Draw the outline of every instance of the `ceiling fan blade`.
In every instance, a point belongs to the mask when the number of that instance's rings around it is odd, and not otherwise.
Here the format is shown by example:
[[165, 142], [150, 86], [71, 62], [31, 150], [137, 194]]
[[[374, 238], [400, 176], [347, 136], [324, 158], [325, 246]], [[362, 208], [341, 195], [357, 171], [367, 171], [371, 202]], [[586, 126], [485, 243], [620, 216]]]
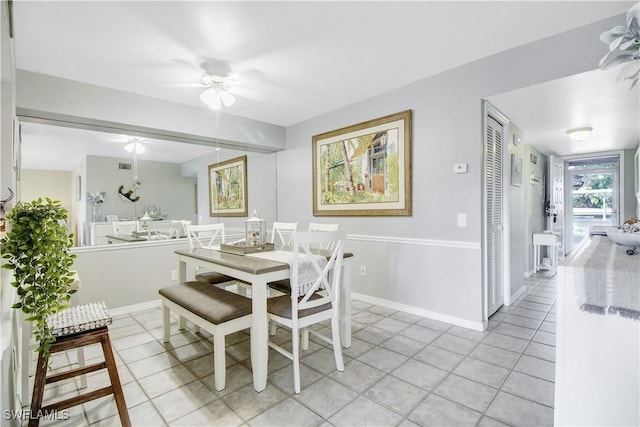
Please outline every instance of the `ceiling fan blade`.
[[173, 84], [169, 84], [166, 86], [171, 87], [177, 87], [196, 88], [203, 88], [208, 87], [208, 86], [202, 83], [177, 83]]
[[193, 71], [194, 70], [201, 74], [205, 72], [206, 72], [206, 70], [192, 62], [191, 61], [178, 58], [173, 58], [173, 62], [184, 67], [186, 67]]
[[232, 82], [227, 85], [235, 85], [262, 80], [264, 76], [262, 72], [256, 69], [250, 69], [245, 71], [237, 72], [233, 72], [226, 77]]
[[257, 92], [243, 87], [235, 86], [231, 86], [227, 87], [227, 91], [234, 95], [245, 98], [253, 100], [261, 100], [265, 98], [261, 94]]

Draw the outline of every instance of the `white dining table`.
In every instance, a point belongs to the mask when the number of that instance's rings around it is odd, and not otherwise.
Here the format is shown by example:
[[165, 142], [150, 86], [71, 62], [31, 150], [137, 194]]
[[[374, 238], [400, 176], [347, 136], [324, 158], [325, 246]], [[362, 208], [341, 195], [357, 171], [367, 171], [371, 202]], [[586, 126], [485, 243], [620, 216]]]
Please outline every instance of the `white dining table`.
[[[207, 271], [214, 271], [246, 282], [251, 283], [252, 313], [252, 327], [250, 336], [251, 344], [251, 360], [253, 375], [254, 389], [259, 392], [266, 388], [268, 356], [268, 334], [267, 302], [268, 292], [267, 283], [290, 278], [290, 268], [289, 264], [260, 258], [223, 252], [218, 249], [202, 247], [175, 251], [178, 258], [178, 278], [180, 282], [193, 281], [198, 268], [203, 268]], [[353, 254], [345, 252], [342, 265], [342, 275], [339, 306], [340, 314], [341, 344], [345, 347], [351, 347], [351, 299], [350, 266]]]

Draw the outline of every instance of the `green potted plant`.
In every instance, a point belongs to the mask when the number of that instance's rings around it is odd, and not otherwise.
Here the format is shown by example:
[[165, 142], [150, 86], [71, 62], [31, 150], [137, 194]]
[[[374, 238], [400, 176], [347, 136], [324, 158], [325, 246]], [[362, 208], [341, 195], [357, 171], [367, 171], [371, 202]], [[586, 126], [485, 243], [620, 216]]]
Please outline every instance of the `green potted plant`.
[[67, 232], [67, 211], [58, 202], [47, 198], [45, 202], [41, 199], [30, 202], [18, 202], [7, 215], [9, 227], [6, 236], [1, 240], [2, 246], [1, 253], [6, 262], [2, 267], [13, 270], [12, 286], [17, 289], [17, 301], [11, 308], [20, 309], [27, 315], [27, 320], [32, 322], [36, 340], [40, 345], [38, 349], [47, 355], [55, 338], [48, 327], [47, 316], [54, 314], [67, 307], [71, 294], [76, 291], [69, 288], [74, 280], [71, 269], [75, 255], [70, 253], [73, 235]]

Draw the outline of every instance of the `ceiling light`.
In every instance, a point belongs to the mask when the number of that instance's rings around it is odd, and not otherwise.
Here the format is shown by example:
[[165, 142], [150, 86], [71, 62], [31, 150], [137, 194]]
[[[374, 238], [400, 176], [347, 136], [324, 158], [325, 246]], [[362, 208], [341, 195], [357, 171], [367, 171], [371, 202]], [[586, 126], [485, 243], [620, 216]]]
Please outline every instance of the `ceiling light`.
[[134, 147], [136, 153], [142, 153], [146, 150], [142, 143], [138, 142], [131, 142], [124, 146], [124, 149], [130, 153], [134, 151]]
[[567, 133], [572, 141], [581, 141], [587, 138], [591, 133], [593, 129], [592, 127], [585, 127], [581, 128], [574, 129], [567, 131]]
[[229, 107], [235, 103], [235, 97], [229, 92], [225, 88], [219, 87], [214, 86], [207, 89], [200, 95], [200, 99], [210, 108], [214, 110], [218, 111], [223, 107], [221, 106]]

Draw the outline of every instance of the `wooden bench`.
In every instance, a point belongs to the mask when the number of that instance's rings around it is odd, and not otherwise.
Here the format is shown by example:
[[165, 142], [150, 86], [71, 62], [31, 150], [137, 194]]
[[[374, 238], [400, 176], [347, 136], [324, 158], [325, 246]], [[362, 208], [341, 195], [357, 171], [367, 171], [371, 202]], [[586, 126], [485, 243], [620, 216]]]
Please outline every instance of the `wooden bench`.
[[164, 342], [170, 342], [170, 312], [173, 311], [180, 315], [179, 328], [184, 329], [186, 319], [213, 335], [214, 349], [214, 362], [215, 388], [219, 391], [224, 390], [226, 379], [225, 342], [226, 335], [245, 329], [250, 329], [252, 322], [252, 304], [251, 299], [209, 284], [195, 281], [165, 287], [159, 290], [163, 305], [163, 320]]

